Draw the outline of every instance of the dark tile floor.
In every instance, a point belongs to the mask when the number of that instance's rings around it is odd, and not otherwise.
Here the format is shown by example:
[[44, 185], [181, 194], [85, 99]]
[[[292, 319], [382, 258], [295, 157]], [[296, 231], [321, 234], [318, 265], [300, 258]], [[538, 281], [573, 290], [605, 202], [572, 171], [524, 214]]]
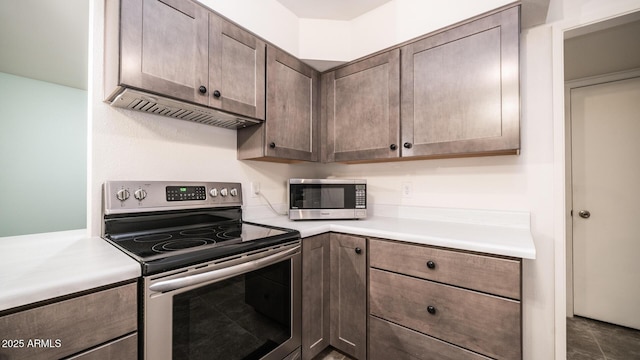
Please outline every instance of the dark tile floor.
[[328, 348], [324, 350], [316, 356], [313, 360], [353, 360], [352, 358], [346, 355], [331, 347], [328, 347]]
[[640, 330], [632, 329], [581, 317], [576, 316], [572, 318], [567, 318], [567, 360], [640, 360]]

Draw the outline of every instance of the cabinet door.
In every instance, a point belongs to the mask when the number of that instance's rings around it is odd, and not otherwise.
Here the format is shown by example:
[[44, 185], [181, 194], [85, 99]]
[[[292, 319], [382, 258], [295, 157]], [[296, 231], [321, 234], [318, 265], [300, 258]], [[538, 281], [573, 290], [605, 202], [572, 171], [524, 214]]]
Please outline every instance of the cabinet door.
[[302, 314], [302, 360], [310, 360], [329, 345], [330, 321], [329, 295], [330, 291], [330, 252], [329, 233], [303, 239], [302, 244]]
[[509, 151], [514, 154], [519, 146], [519, 6], [488, 16], [410, 44], [402, 48], [402, 156], [437, 156]]
[[322, 75], [323, 99], [323, 117], [326, 121], [326, 150], [325, 161], [330, 162], [374, 160], [400, 157], [400, 151], [398, 147], [399, 133], [399, 120], [400, 108], [399, 104], [400, 54], [398, 48], [349, 65], [334, 71]]
[[238, 129], [238, 159], [256, 159], [274, 161], [318, 161], [320, 148], [319, 119], [319, 90], [320, 86], [319, 73], [296, 58], [275, 47], [267, 45], [267, 66], [266, 121], [261, 125]]
[[265, 43], [248, 32], [212, 13], [211, 12], [209, 23], [209, 86], [208, 93], [210, 106], [234, 113], [260, 119], [265, 119]]
[[340, 234], [331, 234], [331, 289], [330, 293], [331, 321], [331, 345], [351, 356], [361, 360], [366, 359], [366, 320], [367, 316], [366, 257], [366, 239], [359, 237]]
[[121, 37], [120, 84], [149, 91], [179, 99], [207, 105], [208, 101], [207, 96], [200, 93], [199, 88], [208, 84], [207, 70], [208, 58], [208, 14], [205, 9], [188, 0], [122, 0], [121, 9]]
[[281, 158], [311, 161], [318, 161], [318, 119], [319, 73], [295, 58], [276, 48], [269, 46], [267, 50], [267, 106], [266, 129], [266, 155]]

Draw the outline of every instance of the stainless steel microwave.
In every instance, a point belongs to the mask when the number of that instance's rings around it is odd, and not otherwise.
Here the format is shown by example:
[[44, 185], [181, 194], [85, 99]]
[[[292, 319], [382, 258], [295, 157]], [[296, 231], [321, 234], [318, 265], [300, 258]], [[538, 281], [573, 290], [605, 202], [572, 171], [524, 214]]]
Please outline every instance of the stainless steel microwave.
[[367, 189], [366, 180], [332, 179], [289, 179], [289, 218], [293, 220], [345, 219], [361, 219], [367, 217]]

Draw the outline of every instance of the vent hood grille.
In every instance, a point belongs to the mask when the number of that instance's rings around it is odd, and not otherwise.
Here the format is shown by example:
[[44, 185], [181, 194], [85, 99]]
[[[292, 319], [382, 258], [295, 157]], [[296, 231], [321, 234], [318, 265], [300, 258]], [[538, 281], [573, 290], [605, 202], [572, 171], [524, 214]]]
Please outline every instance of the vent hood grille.
[[113, 106], [185, 120], [226, 128], [234, 129], [246, 127], [263, 122], [263, 121], [222, 112], [208, 107], [181, 102], [161, 96], [152, 95], [136, 90], [125, 88], [110, 104]]

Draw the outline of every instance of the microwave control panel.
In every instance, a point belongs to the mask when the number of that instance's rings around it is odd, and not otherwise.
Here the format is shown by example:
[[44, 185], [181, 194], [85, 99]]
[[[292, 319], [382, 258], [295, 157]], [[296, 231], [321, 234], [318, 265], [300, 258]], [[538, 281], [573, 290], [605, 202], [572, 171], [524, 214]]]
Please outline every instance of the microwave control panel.
[[355, 208], [358, 209], [365, 209], [366, 207], [366, 185], [364, 184], [356, 184], [355, 187]]

